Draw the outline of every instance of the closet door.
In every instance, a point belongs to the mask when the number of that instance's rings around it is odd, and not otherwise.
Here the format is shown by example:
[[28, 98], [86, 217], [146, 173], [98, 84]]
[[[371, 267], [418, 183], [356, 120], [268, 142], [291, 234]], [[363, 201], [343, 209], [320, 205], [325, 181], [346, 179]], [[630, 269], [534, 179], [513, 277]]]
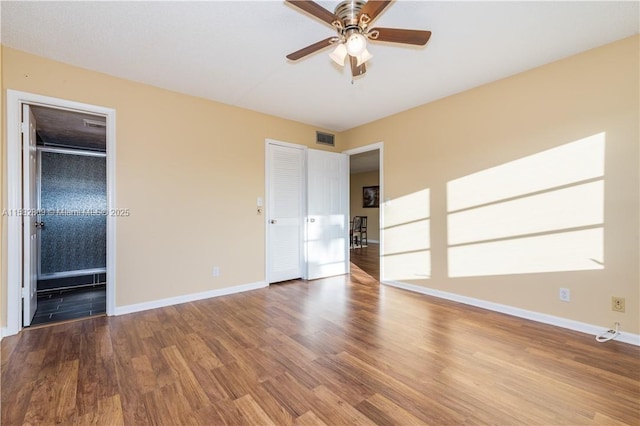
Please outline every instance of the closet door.
[[25, 327], [30, 325], [37, 308], [37, 266], [38, 262], [37, 251], [37, 231], [38, 217], [35, 213], [37, 208], [36, 174], [37, 168], [36, 133], [36, 122], [33, 113], [28, 105], [23, 105], [22, 117], [23, 161], [23, 206], [24, 212], [23, 217], [23, 284], [22, 293], [24, 301], [23, 306], [23, 323]]
[[310, 149], [307, 153], [307, 197], [308, 195], [306, 245], [307, 279], [315, 279], [348, 273], [348, 208], [348, 155]]
[[267, 148], [268, 190], [267, 221], [269, 244], [267, 258], [268, 282], [273, 283], [303, 277], [303, 253], [302, 249], [304, 225], [304, 191], [305, 149], [268, 142]]

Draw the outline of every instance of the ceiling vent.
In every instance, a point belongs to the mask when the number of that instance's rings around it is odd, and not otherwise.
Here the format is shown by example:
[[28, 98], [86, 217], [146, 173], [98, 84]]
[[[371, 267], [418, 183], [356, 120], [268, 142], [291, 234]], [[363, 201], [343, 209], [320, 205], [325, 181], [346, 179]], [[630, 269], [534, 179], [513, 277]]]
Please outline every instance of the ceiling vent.
[[319, 144], [331, 146], [335, 146], [335, 141], [334, 143], [335, 135], [318, 131], [316, 131], [316, 143]]
[[104, 128], [106, 127], [106, 123], [105, 121], [101, 121], [88, 119], [83, 119], [83, 123], [85, 127], [96, 128]]

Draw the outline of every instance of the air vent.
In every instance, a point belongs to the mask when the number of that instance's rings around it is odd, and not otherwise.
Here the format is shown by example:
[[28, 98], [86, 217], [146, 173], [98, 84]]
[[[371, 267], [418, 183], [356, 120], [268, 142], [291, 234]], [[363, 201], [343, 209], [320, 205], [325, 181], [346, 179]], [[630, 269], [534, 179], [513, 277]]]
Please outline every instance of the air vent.
[[334, 146], [335, 144], [334, 140], [335, 136], [335, 135], [322, 132], [318, 131], [316, 131], [316, 143], [330, 146]]
[[107, 122], [88, 119], [83, 119], [83, 123], [85, 127], [100, 128], [104, 128], [106, 127], [106, 123]]

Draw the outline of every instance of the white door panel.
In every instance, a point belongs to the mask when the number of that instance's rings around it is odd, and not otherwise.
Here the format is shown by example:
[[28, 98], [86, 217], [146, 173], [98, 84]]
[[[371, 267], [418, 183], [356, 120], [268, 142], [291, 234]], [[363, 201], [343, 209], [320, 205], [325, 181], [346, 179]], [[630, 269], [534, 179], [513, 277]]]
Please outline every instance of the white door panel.
[[268, 203], [267, 207], [269, 232], [268, 278], [269, 282], [276, 282], [303, 277], [303, 263], [302, 252], [304, 205], [304, 149], [273, 144], [268, 144], [268, 172], [269, 186]]
[[307, 153], [307, 195], [308, 199], [307, 216], [307, 230], [306, 251], [307, 273], [308, 280], [348, 273], [348, 155], [310, 149]]
[[23, 242], [23, 326], [29, 326], [37, 308], [37, 229], [36, 224], [39, 218], [35, 214], [37, 206], [36, 175], [37, 170], [36, 163], [37, 156], [36, 145], [36, 126], [35, 119], [28, 105], [23, 105], [23, 132], [22, 136], [23, 144], [23, 227], [24, 233]]

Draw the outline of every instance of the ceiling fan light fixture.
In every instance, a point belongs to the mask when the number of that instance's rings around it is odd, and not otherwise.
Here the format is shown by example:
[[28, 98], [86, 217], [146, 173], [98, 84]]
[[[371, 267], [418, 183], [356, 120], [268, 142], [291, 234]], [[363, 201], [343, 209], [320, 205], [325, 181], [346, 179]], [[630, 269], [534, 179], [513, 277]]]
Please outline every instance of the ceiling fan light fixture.
[[394, 0], [341, 0], [332, 12], [313, 0], [284, 0], [289, 4], [328, 24], [336, 31], [336, 35], [317, 42], [285, 56], [288, 59], [294, 61], [300, 59], [336, 44], [334, 51], [328, 56], [342, 67], [345, 63], [348, 54], [352, 77], [362, 76], [366, 71], [366, 62], [374, 56], [367, 50], [367, 42], [371, 40], [377, 42], [384, 42], [417, 46], [426, 46], [431, 36], [431, 31], [396, 28], [370, 28], [369, 26]]
[[365, 47], [364, 51], [359, 55], [356, 57], [357, 61], [357, 65], [358, 67], [373, 57], [373, 56]]
[[360, 56], [366, 49], [366, 39], [361, 33], [355, 32], [348, 36], [346, 43], [346, 49], [349, 55], [356, 57]]
[[344, 43], [343, 44], [342, 42], [337, 45], [335, 50], [329, 55], [331, 59], [339, 65], [344, 67], [345, 60], [348, 53]]

